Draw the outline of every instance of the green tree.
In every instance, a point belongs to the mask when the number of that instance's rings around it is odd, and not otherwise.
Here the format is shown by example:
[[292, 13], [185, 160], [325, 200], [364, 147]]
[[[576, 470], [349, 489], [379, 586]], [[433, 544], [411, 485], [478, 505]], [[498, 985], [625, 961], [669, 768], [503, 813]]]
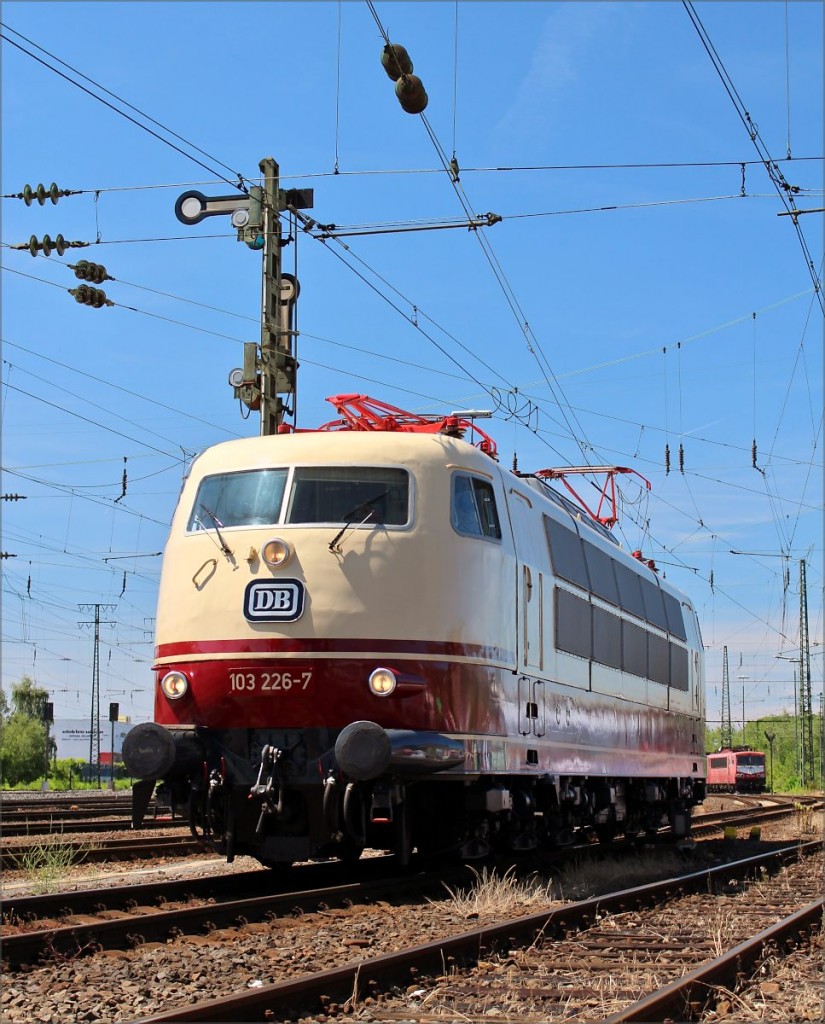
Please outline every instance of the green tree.
[[64, 789], [78, 788], [82, 776], [82, 771], [86, 763], [82, 758], [67, 758], [54, 761], [50, 778], [51, 788]]
[[48, 691], [36, 685], [29, 677], [24, 675], [20, 682], [12, 687], [11, 696], [12, 714], [19, 712], [28, 717], [42, 721], [45, 707], [49, 696]]
[[10, 704], [4, 698], [0, 706], [2, 717], [2, 734], [0, 738], [0, 781], [9, 786], [32, 782], [43, 775], [46, 763], [46, 742], [47, 732], [43, 714], [48, 697], [47, 691], [35, 685], [29, 677], [24, 676], [21, 682], [12, 687]]
[[46, 736], [45, 724], [15, 711], [3, 725], [2, 736], [0, 743], [0, 768], [2, 772], [2, 783], [12, 786], [22, 783], [30, 783], [44, 774]]

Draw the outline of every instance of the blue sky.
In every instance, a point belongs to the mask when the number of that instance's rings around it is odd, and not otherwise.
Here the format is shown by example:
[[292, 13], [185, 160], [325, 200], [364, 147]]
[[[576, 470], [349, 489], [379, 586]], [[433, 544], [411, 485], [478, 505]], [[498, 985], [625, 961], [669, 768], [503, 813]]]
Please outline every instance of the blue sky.
[[[707, 648], [709, 718], [718, 720], [722, 649], [728, 647], [735, 723], [744, 691], [749, 721], [793, 706], [793, 663], [776, 656], [798, 657], [800, 560], [806, 560], [810, 638], [822, 639], [822, 311], [802, 244], [750, 137], [682, 3], [375, 3], [389, 37], [407, 47], [430, 97], [425, 116], [444, 154], [457, 156], [464, 201], [473, 212], [502, 215], [480, 238], [465, 228], [322, 241], [299, 236], [299, 424], [311, 427], [332, 417], [325, 396], [357, 390], [423, 413], [471, 407], [498, 409], [490, 427], [506, 465], [516, 452], [521, 470], [587, 462], [631, 466], [652, 482], [649, 495], [625, 480], [619, 537], [632, 549], [639, 547], [697, 602]], [[230, 194], [238, 173], [254, 182], [261, 157], [275, 156], [287, 187], [314, 187], [316, 221], [344, 225], [461, 221], [464, 211], [421, 118], [403, 113], [379, 62], [383, 40], [367, 4], [351, 3], [4, 3], [2, 8], [3, 492], [27, 497], [3, 505], [3, 613], [3, 687], [28, 674], [51, 692], [57, 717], [88, 716], [93, 656], [88, 604], [112, 605], [101, 614], [101, 696], [138, 720], [151, 716], [151, 635], [160, 558], [185, 459], [211, 443], [258, 432], [255, 417], [243, 421], [225, 378], [242, 360], [242, 343], [259, 337], [260, 256], [237, 243], [225, 217], [187, 229], [174, 218], [174, 200], [190, 186], [212, 195]], [[713, 2], [693, 5], [768, 155], [777, 162], [800, 210], [823, 207], [823, 4], [799, 2]], [[66, 291], [78, 284], [67, 265], [82, 257], [106, 264], [111, 308], [80, 307]], [[96, 244], [48, 258], [9, 248], [48, 233]], [[822, 213], [797, 218], [814, 274], [822, 279]], [[40, 181], [82, 193], [31, 207], [11, 196]], [[94, 98], [99, 95], [189, 154], [182, 154]], [[822, 690], [823, 660], [819, 644], [811, 661], [816, 703]], [[82, 82], [84, 92], [29, 54]], [[294, 270], [295, 245], [287, 247], [284, 268]], [[110, 92], [163, 125], [150, 124]]]

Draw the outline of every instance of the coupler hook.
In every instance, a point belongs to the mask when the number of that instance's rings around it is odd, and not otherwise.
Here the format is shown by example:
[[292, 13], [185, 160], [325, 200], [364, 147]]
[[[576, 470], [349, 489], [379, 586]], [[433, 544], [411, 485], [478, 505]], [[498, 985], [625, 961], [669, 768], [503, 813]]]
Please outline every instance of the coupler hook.
[[250, 789], [249, 799], [257, 796], [262, 798], [262, 804], [261, 813], [256, 828], [256, 835], [262, 836], [266, 817], [271, 814], [278, 816], [282, 815], [284, 803], [284, 788], [283, 781], [279, 778], [277, 782], [278, 791], [277, 802], [273, 801], [278, 763], [283, 755], [283, 751], [273, 745], [268, 744], [263, 746], [261, 753], [261, 761], [256, 782]]

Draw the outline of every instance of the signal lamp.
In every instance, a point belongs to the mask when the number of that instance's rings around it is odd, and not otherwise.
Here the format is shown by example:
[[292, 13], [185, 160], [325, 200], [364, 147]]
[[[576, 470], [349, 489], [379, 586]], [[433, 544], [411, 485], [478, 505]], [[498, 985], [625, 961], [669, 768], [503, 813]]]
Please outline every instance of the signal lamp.
[[176, 700], [182, 698], [187, 692], [189, 688], [189, 683], [185, 675], [178, 671], [169, 671], [161, 680], [160, 687], [165, 696], [171, 700]]
[[288, 544], [280, 538], [275, 538], [270, 540], [264, 545], [261, 553], [263, 559], [266, 564], [273, 568], [278, 567], [286, 563], [291, 553]]
[[395, 690], [397, 683], [396, 676], [392, 670], [385, 668], [376, 668], [369, 677], [368, 686], [372, 693], [380, 697], [388, 696]]

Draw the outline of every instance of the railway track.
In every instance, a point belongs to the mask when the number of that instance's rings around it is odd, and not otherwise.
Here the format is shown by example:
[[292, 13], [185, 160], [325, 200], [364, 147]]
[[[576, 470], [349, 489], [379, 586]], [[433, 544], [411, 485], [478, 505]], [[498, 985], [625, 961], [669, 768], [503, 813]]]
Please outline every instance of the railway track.
[[[143, 885], [110, 885], [67, 893], [57, 892], [4, 899], [1, 922], [42, 920], [44, 936], [51, 936], [53, 927], [60, 927], [60, 919], [109, 912], [119, 913], [140, 906], [166, 906], [189, 900], [207, 900], [217, 903], [308, 889], [312, 886], [325, 887], [356, 879], [373, 878], [377, 872], [385, 873], [394, 862], [391, 856], [364, 859], [354, 866], [336, 862], [300, 865], [279, 874], [264, 869], [202, 878], [166, 879]], [[155, 837], [149, 840], [124, 838], [110, 840], [83, 853], [84, 859], [100, 861], [166, 855], [187, 855], [206, 852], [202, 844], [189, 845], [189, 836]], [[536, 870], [545, 870], [572, 858], [632, 855], [636, 848], [634, 844], [616, 843], [607, 848], [597, 844], [586, 844], [564, 849], [556, 858], [545, 857], [536, 862]], [[739, 809], [705, 816], [702, 824], [705, 832], [711, 834], [733, 821], [748, 825], [751, 819], [741, 817], [752, 812]], [[0, 862], [6, 867], [15, 867], [20, 854], [7, 852]], [[225, 913], [215, 908], [215, 916], [227, 919]], [[87, 849], [79, 842], [74, 844], [78, 851]], [[507, 870], [509, 863], [502, 860], [501, 871]], [[530, 862], [525, 862], [525, 872], [530, 870]], [[409, 873], [401, 870], [400, 878]]]
[[823, 809], [823, 800], [813, 797], [805, 797], [794, 799], [783, 797], [768, 798], [769, 806], [764, 806], [765, 798], [745, 798], [737, 797], [745, 803], [744, 807], [718, 811], [695, 816], [690, 833], [692, 838], [710, 835], [723, 829], [728, 826], [757, 826], [763, 823], [777, 820], [797, 813], [797, 806], [807, 807], [813, 811]]
[[[211, 852], [204, 843], [192, 837], [180, 822], [169, 819], [159, 819], [150, 826], [151, 836], [137, 838], [132, 836], [114, 837], [107, 835], [95, 840], [95, 834], [112, 833], [119, 830], [112, 821], [94, 821], [84, 833], [64, 833], [58, 821], [29, 832], [29, 836], [47, 835], [51, 837], [59, 836], [61, 846], [71, 847], [76, 853], [78, 862], [93, 863], [152, 859], [158, 857], [189, 857], [195, 854], [207, 854]], [[709, 836], [732, 824], [740, 826], [756, 825], [795, 813], [795, 805], [800, 802], [776, 797], [776, 807], [763, 807], [761, 801], [753, 800], [754, 806], [710, 813], [697, 816], [692, 829], [692, 837]], [[3, 839], [0, 845], [0, 870], [13, 870], [25, 865], [29, 847], [13, 843], [13, 839], [23, 838], [26, 834], [14, 835], [15, 825], [8, 826], [3, 820]], [[585, 848], [578, 847], [561, 851], [556, 859], [584, 854]], [[157, 836], [157, 831], [173, 830], [177, 831], [174, 836]], [[812, 807], [821, 807], [823, 802], [804, 797]], [[130, 826], [123, 829], [125, 834], [131, 830]], [[69, 835], [76, 837], [71, 839], [63, 838]], [[623, 844], [615, 844], [617, 849]]]
[[[122, 795], [78, 794], [56, 797], [49, 794], [28, 795], [21, 797], [16, 794], [7, 794], [0, 798], [0, 817], [3, 823], [3, 837], [7, 838], [30, 835], [82, 833], [131, 829], [132, 811], [131, 792]], [[157, 804], [153, 801], [146, 816], [151, 827], [181, 827], [181, 820], [173, 818], [169, 809]]]
[[[17, 933], [4, 936], [3, 955], [10, 970], [45, 958], [44, 965], [75, 962], [81, 953], [132, 947], [137, 955], [157, 949], [168, 950], [173, 963], [177, 944], [205, 941], [210, 948], [223, 942], [242, 943], [256, 927], [274, 936], [264, 949], [278, 945], [279, 920], [289, 930], [291, 921], [324, 924], [337, 915], [346, 916], [349, 903], [364, 912], [370, 905], [400, 898], [399, 913], [409, 912], [409, 903], [424, 900], [427, 893], [443, 899], [442, 877], [386, 878], [387, 858], [375, 858], [355, 866], [364, 873], [363, 880], [295, 892], [295, 883], [319, 886], [344, 874], [337, 863], [309, 865], [281, 875], [262, 870], [209, 879], [125, 887], [98, 891], [21, 898], [5, 902], [6, 920]], [[790, 852], [774, 853], [772, 871]], [[56, 908], [63, 911], [58, 921], [45, 919]], [[454, 887], [463, 883], [458, 872], [448, 880]], [[706, 888], [712, 872], [698, 872]], [[336, 998], [321, 990], [318, 1005], [327, 1006], [321, 997]], [[189, 1018], [157, 1018], [211, 1020], [208, 1015]], [[293, 891], [272, 893], [273, 885]], [[459, 961], [462, 957], [449, 951], [445, 954]], [[453, 940], [439, 939], [440, 949]], [[597, 855], [601, 848], [593, 845], [590, 850]], [[726, 876], [732, 876], [733, 868], [725, 868]], [[489, 927], [477, 934], [491, 935]], [[760, 870], [753, 860], [750, 871]], [[355, 945], [372, 944], [352, 939]], [[235, 1019], [259, 1019], [243, 1015]], [[551, 920], [545, 911], [541, 920]], [[357, 924], [351, 934], [358, 935]]]
[[[98, 841], [91, 839], [60, 839], [61, 848], [66, 847], [75, 851], [77, 863], [141, 860], [163, 857], [186, 857], [196, 853], [205, 854], [210, 852], [202, 841], [195, 840], [188, 832], [175, 835], [161, 835], [139, 838], [115, 838], [107, 837]], [[32, 846], [3, 844], [0, 853], [0, 869], [6, 871], [24, 868], [27, 852], [32, 852]]]
[[[820, 892], [823, 848], [819, 842], [790, 846], [778, 852], [572, 904], [446, 938], [245, 991], [140, 1017], [139, 1024], [316, 1019], [321, 1013], [345, 1020], [367, 1009], [372, 1021], [463, 1019], [506, 1015], [501, 1008], [505, 1001], [519, 1021], [575, 1020], [664, 1021], [675, 1007], [680, 1019], [695, 1019], [707, 997], [709, 985], [730, 984], [743, 966], [755, 964], [767, 944], [783, 943], [818, 926], [824, 905]], [[733, 900], [735, 922], [722, 938], [699, 926], [716, 920], [722, 900]], [[786, 873], [767, 876], [798, 860]], [[756, 877], [750, 888], [743, 880]], [[625, 1004], [612, 1012], [611, 1003]], [[719, 956], [718, 943], [726, 947]]]
[[153, 942], [165, 942], [177, 936], [254, 923], [279, 917], [312, 913], [350, 905], [355, 901], [392, 898], [421, 899], [426, 891], [436, 894], [441, 884], [436, 876], [414, 876], [405, 880], [393, 874], [373, 881], [348, 882], [324, 888], [283, 892], [275, 894], [261, 892], [245, 898], [202, 899], [194, 906], [190, 895], [184, 905], [169, 902], [139, 905], [136, 901], [122, 911], [102, 910], [94, 906], [92, 915], [71, 914], [49, 927], [10, 935], [3, 939], [3, 959], [12, 968], [36, 962], [45, 955], [72, 956], [80, 952], [133, 947]]
[[[314, 902], [352, 899], [360, 893], [351, 883], [379, 882], [379, 889], [386, 885], [388, 872], [394, 871], [395, 883], [414, 897], [410, 876], [416, 876], [420, 899], [427, 892], [443, 895], [442, 884], [460, 885], [471, 877], [462, 865], [438, 868], [438, 874], [413, 864], [410, 870], [396, 869], [393, 857], [366, 858], [354, 866], [337, 862], [301, 865], [280, 874], [262, 869], [205, 878], [168, 879], [147, 884], [110, 886], [67, 893], [51, 893], [6, 899], [3, 906], [4, 958], [12, 965], [35, 962], [46, 953], [68, 955], [80, 949], [117, 948], [149, 941], [165, 941], [172, 935], [196, 933], [199, 929], [232, 926], [237, 920], [259, 920], [269, 915], [311, 908]], [[637, 855], [635, 844], [617, 844], [607, 849], [598, 843], [565, 850], [566, 860]], [[144, 850], [142, 840], [118, 840], [123, 846], [121, 855], [132, 856]], [[149, 850], [154, 857], [167, 849], [158, 846], [159, 837], [151, 839]], [[545, 871], [554, 866], [546, 857], [538, 867]], [[185, 844], [170, 848], [172, 855], [188, 848]], [[502, 874], [511, 865], [504, 860], [499, 866]], [[521, 865], [522, 873], [529, 873], [530, 865]], [[311, 887], [324, 891], [315, 898]], [[730, 821], [730, 814], [724, 813], [722, 821]]]
[[[23, 836], [52, 835], [78, 835], [90, 833], [100, 833], [131, 830], [131, 818], [109, 817], [67, 819], [61, 816], [53, 819], [49, 818], [27, 819], [15, 823], [3, 821], [3, 834], [5, 838], [18, 838]], [[170, 829], [180, 829], [182, 825], [181, 819], [157, 818], [147, 822], [146, 828], [163, 830]]]

